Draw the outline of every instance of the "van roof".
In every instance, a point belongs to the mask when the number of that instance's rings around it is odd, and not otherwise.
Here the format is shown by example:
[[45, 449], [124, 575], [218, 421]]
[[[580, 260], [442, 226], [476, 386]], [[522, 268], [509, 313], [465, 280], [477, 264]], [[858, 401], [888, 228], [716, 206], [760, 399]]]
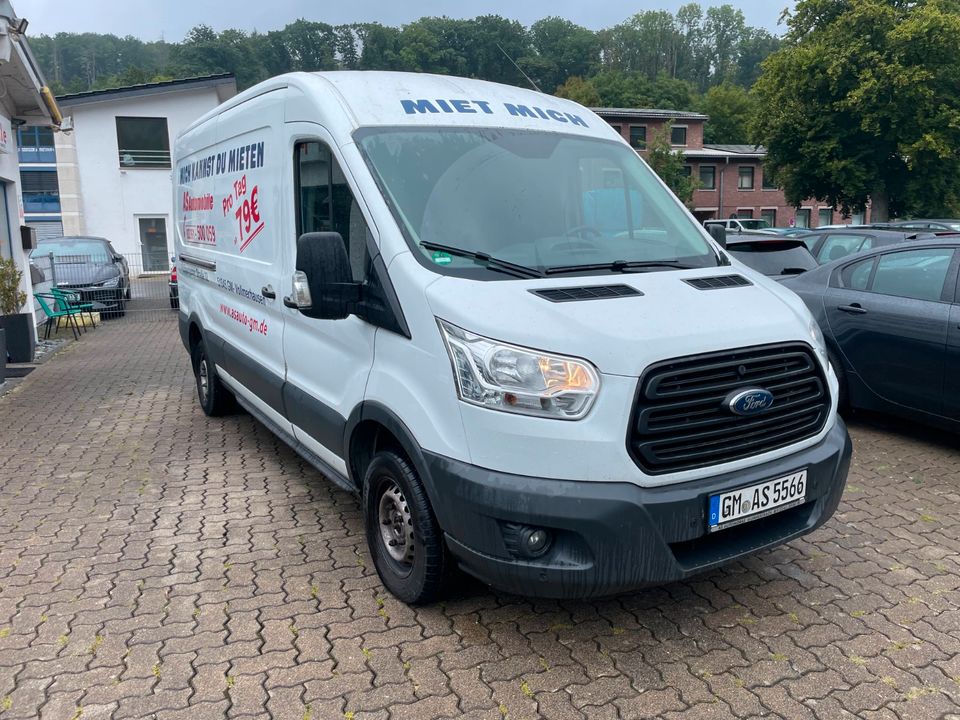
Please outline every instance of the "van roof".
[[353, 128], [369, 126], [447, 126], [508, 127], [574, 133], [606, 137], [617, 136], [608, 124], [586, 108], [572, 101], [527, 89], [480, 80], [421, 73], [378, 71], [336, 71], [311, 73], [291, 73], [274, 77], [248, 89], [209, 112], [185, 129], [182, 134], [227, 110], [255, 96], [284, 87], [295, 87], [327, 108], [331, 99], [338, 99]]

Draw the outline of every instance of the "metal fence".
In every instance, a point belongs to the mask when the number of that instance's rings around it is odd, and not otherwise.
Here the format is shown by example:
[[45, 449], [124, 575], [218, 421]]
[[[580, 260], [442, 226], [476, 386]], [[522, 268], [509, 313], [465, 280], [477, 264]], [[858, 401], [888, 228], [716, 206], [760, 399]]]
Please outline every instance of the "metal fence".
[[[121, 279], [118, 287], [112, 288], [94, 284], [80, 274], [77, 269], [82, 260], [75, 257], [56, 257], [50, 254], [34, 254], [29, 261], [34, 293], [49, 293], [52, 288], [69, 289], [80, 295], [80, 301], [94, 303], [101, 322], [154, 322], [175, 319], [177, 304], [170, 285], [169, 263], [150, 258], [149, 268], [144, 270], [144, 260], [141, 254], [123, 254], [125, 262], [116, 264], [121, 273]], [[46, 322], [46, 314], [35, 299], [35, 313], [39, 323]], [[61, 333], [70, 331], [63, 329]]]

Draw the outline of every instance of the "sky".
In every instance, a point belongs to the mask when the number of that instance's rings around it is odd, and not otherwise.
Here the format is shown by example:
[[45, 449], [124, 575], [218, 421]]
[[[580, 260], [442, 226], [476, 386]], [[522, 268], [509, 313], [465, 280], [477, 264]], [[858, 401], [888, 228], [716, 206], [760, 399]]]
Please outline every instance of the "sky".
[[[593, 29], [609, 27], [642, 10], [665, 9], [672, 12], [690, 0], [522, 0], [472, 0], [468, 2], [452, 2], [448, 0], [353, 0], [336, 2], [329, 0], [123, 0], [12, 0], [16, 14], [29, 20], [28, 36], [61, 32], [97, 32], [136, 36], [144, 40], [181, 40], [189, 29], [198, 24], [207, 24], [219, 31], [228, 28], [265, 31], [279, 28], [301, 17], [334, 25], [374, 21], [387, 25], [400, 25], [424, 16], [472, 17], [485, 14], [497, 14], [529, 24], [545, 16], [556, 15]], [[763, 27], [778, 35], [784, 29], [777, 24], [782, 10], [789, 4], [788, 0], [732, 0], [732, 4], [743, 10], [748, 25]], [[700, 0], [703, 7], [723, 3], [719, 0]]]

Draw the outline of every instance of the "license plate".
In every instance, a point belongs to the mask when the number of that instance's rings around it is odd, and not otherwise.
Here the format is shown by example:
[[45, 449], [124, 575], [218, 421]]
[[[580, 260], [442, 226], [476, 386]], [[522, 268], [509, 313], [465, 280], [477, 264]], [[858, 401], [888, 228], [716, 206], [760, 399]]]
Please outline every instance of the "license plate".
[[805, 469], [783, 477], [724, 493], [710, 496], [708, 530], [712, 532], [755, 520], [803, 504], [805, 500], [807, 473]]

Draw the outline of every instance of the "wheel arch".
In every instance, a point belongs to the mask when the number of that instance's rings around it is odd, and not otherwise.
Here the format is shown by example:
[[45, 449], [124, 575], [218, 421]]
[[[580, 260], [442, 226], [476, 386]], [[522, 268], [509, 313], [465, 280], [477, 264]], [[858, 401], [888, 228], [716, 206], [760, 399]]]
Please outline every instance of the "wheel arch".
[[392, 449], [403, 455], [413, 466], [424, 482], [425, 488], [429, 490], [431, 486], [427, 465], [421, 447], [405, 423], [392, 411], [381, 403], [366, 401], [357, 406], [350, 415], [345, 426], [343, 447], [345, 448], [348, 474], [350, 481], [358, 491], [362, 490], [363, 477], [366, 466], [377, 452], [384, 449]]

